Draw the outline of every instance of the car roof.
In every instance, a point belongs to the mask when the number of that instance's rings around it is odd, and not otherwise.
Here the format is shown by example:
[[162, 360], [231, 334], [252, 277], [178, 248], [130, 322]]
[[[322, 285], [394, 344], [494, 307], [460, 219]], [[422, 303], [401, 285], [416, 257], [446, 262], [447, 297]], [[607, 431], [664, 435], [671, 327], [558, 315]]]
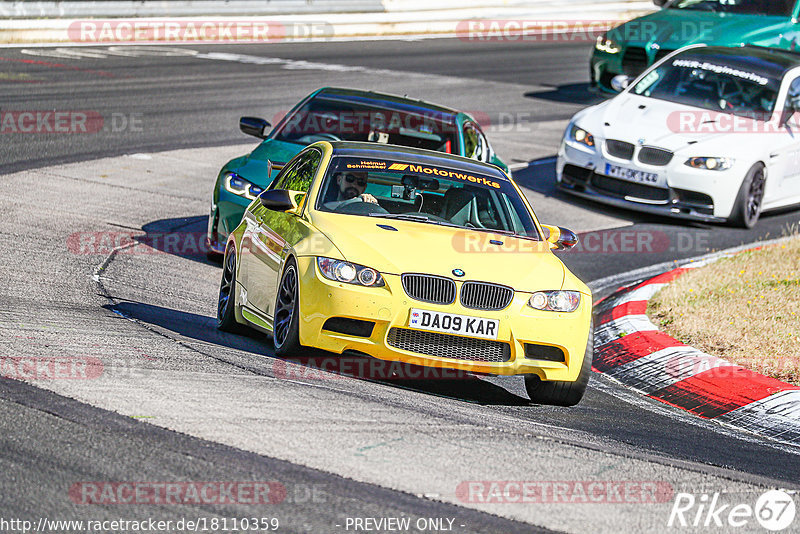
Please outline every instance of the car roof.
[[679, 53], [681, 57], [689, 55], [698, 56], [708, 56], [708, 59], [715, 58], [724, 62], [728, 65], [753, 71], [759, 74], [780, 79], [788, 70], [800, 66], [800, 55], [786, 50], [749, 45], [738, 47], [704, 46], [691, 48]]
[[488, 175], [504, 180], [508, 180], [507, 176], [499, 167], [489, 164], [451, 154], [402, 146], [363, 142], [336, 141], [330, 143], [333, 148], [333, 154], [337, 156], [345, 156], [369, 159], [398, 160], [403, 163], [431, 166], [445, 166], [449, 168]]
[[433, 111], [442, 115], [442, 119], [452, 120], [460, 111], [421, 100], [378, 92], [332, 87], [326, 87], [319, 90], [313, 98], [322, 98], [339, 101], [356, 103], [388, 109], [416, 113], [429, 112]]

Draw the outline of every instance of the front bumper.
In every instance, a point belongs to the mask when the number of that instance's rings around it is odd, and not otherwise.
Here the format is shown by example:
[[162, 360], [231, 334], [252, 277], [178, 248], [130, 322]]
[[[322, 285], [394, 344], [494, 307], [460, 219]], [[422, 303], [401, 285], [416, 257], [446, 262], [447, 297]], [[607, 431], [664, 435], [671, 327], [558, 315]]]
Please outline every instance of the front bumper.
[[[559, 149], [556, 167], [557, 184], [560, 189], [572, 194], [610, 205], [652, 214], [704, 222], [725, 222], [732, 212], [744, 171], [736, 164], [730, 169], [723, 171], [710, 171], [694, 169], [684, 165], [685, 158], [676, 154], [668, 165], [659, 167], [640, 164], [635, 158], [631, 160], [618, 160], [605, 154], [601, 148], [605, 140], [597, 139], [597, 150], [594, 154], [575, 147], [564, 141]], [[607, 164], [658, 174], [665, 179], [657, 186], [646, 185], [611, 177], [604, 173]]]
[[594, 51], [590, 61], [590, 86], [607, 93], [616, 94], [611, 85], [611, 80], [617, 75], [622, 74], [621, 53], [611, 54]]
[[[301, 279], [300, 304], [300, 344], [338, 353], [350, 350], [362, 352], [379, 359], [404, 362], [410, 364], [496, 375], [536, 374], [543, 380], [573, 381], [577, 379], [584, 357], [591, 324], [591, 296], [583, 295], [578, 309], [571, 313], [558, 313], [535, 310], [527, 306], [529, 293], [516, 292], [510, 306], [498, 311], [487, 311], [464, 308], [458, 300], [452, 305], [438, 305], [412, 300], [403, 290], [400, 275], [383, 274], [386, 285], [380, 288], [369, 288], [330, 281], [320, 276], [314, 257], [300, 257], [298, 263]], [[411, 308], [452, 313], [467, 316], [495, 319], [499, 321], [498, 342], [507, 345], [508, 361], [489, 362], [466, 359], [435, 356], [436, 350], [427, 350], [427, 354], [400, 349], [390, 336], [393, 329], [401, 329], [414, 335], [422, 331], [408, 329]], [[325, 325], [330, 318], [354, 319], [374, 323], [372, 330], [361, 335], [346, 334], [326, 329]], [[563, 361], [540, 360], [526, 357], [526, 344], [553, 347], [563, 351]], [[455, 336], [464, 342], [475, 342], [474, 338]]]

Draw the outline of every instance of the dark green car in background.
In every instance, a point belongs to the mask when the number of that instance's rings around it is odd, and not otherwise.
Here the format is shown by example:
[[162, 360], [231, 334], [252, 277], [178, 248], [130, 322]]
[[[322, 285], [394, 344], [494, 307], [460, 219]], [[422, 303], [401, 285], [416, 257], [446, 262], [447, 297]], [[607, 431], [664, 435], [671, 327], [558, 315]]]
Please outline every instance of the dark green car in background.
[[618, 91], [621, 87], [612, 85], [612, 79], [620, 74], [634, 79], [650, 65], [676, 50], [690, 44], [703, 44], [725, 46], [738, 46], [746, 44], [800, 51], [800, 23], [796, 22], [800, 9], [800, 0], [674, 0], [670, 1], [654, 0], [655, 5], [664, 6], [661, 10], [632, 20], [609, 31], [597, 39], [591, 62], [591, 85], [605, 91]]
[[367, 91], [337, 88], [322, 88], [310, 94], [299, 103], [268, 133], [271, 124], [262, 118], [244, 117], [240, 118], [240, 130], [263, 140], [250, 154], [235, 158], [224, 165], [219, 174], [213, 190], [207, 237], [210, 258], [223, 254], [228, 234], [238, 226], [246, 208], [270, 183], [280, 169], [306, 146], [318, 141], [357, 141], [404, 146], [455, 154], [495, 165], [507, 172], [507, 167], [496, 155], [477, 121], [467, 113], [414, 99]]

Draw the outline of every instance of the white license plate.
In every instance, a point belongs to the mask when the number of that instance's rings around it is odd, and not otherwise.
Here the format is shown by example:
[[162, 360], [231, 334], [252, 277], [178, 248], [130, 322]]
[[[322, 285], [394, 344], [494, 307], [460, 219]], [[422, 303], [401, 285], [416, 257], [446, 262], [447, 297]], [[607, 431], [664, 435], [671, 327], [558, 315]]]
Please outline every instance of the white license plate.
[[639, 170], [631, 169], [610, 164], [606, 164], [606, 170], [605, 174], [608, 176], [634, 182], [654, 185], [659, 184], [660, 180], [658, 173], [652, 173]]
[[412, 309], [409, 318], [409, 327], [422, 330], [461, 335], [472, 337], [488, 339], [497, 339], [499, 325], [499, 321], [491, 319], [417, 309]]

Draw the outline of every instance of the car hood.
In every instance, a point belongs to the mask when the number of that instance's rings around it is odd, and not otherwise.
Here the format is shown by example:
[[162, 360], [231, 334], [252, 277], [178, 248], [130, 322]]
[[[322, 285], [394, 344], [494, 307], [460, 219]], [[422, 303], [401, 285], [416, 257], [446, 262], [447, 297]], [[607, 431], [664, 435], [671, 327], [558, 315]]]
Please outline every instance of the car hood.
[[[575, 124], [600, 139], [614, 139], [636, 144], [658, 147], [676, 152], [691, 146], [695, 149], [702, 145], [718, 144], [724, 141], [730, 144], [732, 137], [736, 137], [735, 142], [746, 137], [752, 142], [752, 136], [733, 136], [723, 131], [713, 132], [712, 124], [702, 127], [702, 121], [718, 119], [721, 115], [711, 111], [648, 97], [639, 96], [628, 92], [619, 95], [606, 102], [585, 110], [576, 115], [573, 120]], [[681, 126], [681, 120], [687, 113], [697, 128]], [[741, 121], [750, 121], [742, 117]]]
[[[484, 232], [479, 232], [421, 223], [320, 212], [312, 212], [312, 223], [332, 241], [346, 260], [371, 267], [385, 274], [424, 273], [454, 278], [453, 269], [462, 269], [465, 273], [464, 280], [489, 281], [510, 286], [519, 291], [554, 290], [563, 288], [566, 270], [561, 261], [551, 252], [547, 243]], [[502, 241], [502, 245], [491, 244], [490, 240]], [[384, 229], [380, 225], [394, 229]]]
[[781, 34], [790, 22], [790, 17], [784, 17], [691, 11], [675, 9], [662, 9], [658, 11], [633, 20], [609, 32], [609, 36], [625, 43], [629, 46], [639, 46], [646, 47], [655, 43], [661, 48], [673, 50], [687, 45], [704, 43], [709, 45], [732, 46], [743, 44], [754, 44], [780, 46]]
[[273, 171], [272, 176], [267, 176], [267, 161], [283, 164], [287, 162], [300, 152], [304, 147], [303, 145], [270, 139], [266, 139], [256, 149], [244, 158], [239, 166], [230, 170], [259, 187], [266, 188], [270, 183], [278, 171]]

